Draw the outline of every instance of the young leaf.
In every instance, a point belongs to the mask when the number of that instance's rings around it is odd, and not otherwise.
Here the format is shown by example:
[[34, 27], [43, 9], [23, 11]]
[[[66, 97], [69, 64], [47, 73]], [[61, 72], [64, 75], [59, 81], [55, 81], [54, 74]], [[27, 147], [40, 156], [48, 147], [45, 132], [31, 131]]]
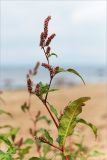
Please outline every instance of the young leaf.
[[65, 143], [66, 137], [72, 134], [77, 123], [76, 120], [77, 116], [82, 112], [82, 106], [85, 104], [83, 103], [87, 101], [91, 98], [89, 97], [82, 97], [74, 101], [69, 103], [67, 107], [66, 107], [62, 116], [59, 123], [58, 132], [58, 139], [57, 139], [59, 144], [62, 145], [66, 144]]
[[58, 91], [60, 89], [50, 89], [49, 92]]
[[56, 74], [62, 72], [69, 72], [74, 74], [80, 77], [83, 83], [85, 84], [85, 83], [82, 77], [75, 69], [71, 68], [70, 68], [66, 70], [62, 68], [59, 68]]
[[28, 147], [21, 148], [20, 153], [23, 158], [26, 154], [28, 154], [31, 148], [31, 146], [26, 146]]
[[8, 153], [6, 153], [0, 150], [0, 160], [12, 160], [12, 156]]
[[52, 113], [56, 116], [57, 119], [58, 117], [58, 113], [56, 109], [53, 105], [49, 104], [49, 101], [48, 104]]
[[44, 84], [41, 82], [39, 83], [40, 87], [40, 94], [41, 96], [46, 93], [47, 93], [49, 87], [48, 84]]
[[16, 150], [16, 149], [12, 144], [8, 138], [4, 135], [0, 134], [0, 141], [2, 141], [9, 146], [9, 147], [6, 153], [8, 154], [8, 156], [12, 154], [15, 154]]
[[47, 124], [51, 124], [51, 120], [48, 119], [47, 116], [41, 116], [38, 118], [38, 122], [40, 120], [44, 120]]
[[75, 70], [71, 68], [70, 68], [68, 69], [67, 70], [67, 71], [75, 74], [80, 77], [84, 84], [85, 84], [85, 82], [80, 74]]
[[47, 57], [56, 56], [57, 59], [58, 55], [54, 53], [52, 53]]
[[42, 128], [38, 131], [42, 133], [42, 137], [43, 135], [52, 145], [53, 143], [53, 139], [50, 135], [48, 131], [45, 129]]
[[45, 139], [46, 137], [48, 141], [52, 144], [53, 144], [53, 139], [50, 135], [48, 131], [45, 129], [44, 128], [44, 133]]
[[95, 157], [104, 156], [105, 154], [96, 150], [92, 151], [89, 155], [91, 157]]
[[49, 152], [51, 147], [49, 146], [51, 145], [43, 144], [43, 153], [45, 158], [46, 156]]
[[95, 136], [96, 138], [97, 136], [97, 130], [96, 126], [91, 123], [88, 122], [83, 119], [79, 118], [77, 119], [77, 123], [82, 123], [89, 126], [92, 130]]
[[12, 114], [1, 109], [0, 110], [0, 115], [3, 114], [5, 114], [11, 117], [12, 118], [13, 117]]
[[29, 110], [29, 107], [26, 102], [22, 105], [21, 104], [21, 108], [23, 112], [26, 112], [26, 110]]
[[20, 129], [21, 128], [13, 128], [11, 129], [9, 134], [12, 136], [16, 136]]
[[0, 126], [0, 129], [5, 128], [12, 128], [12, 126], [10, 125], [2, 125], [4, 126]]
[[28, 160], [47, 160], [47, 159], [43, 157], [39, 158], [37, 157], [33, 157]]
[[34, 142], [31, 138], [27, 138], [24, 142], [24, 144], [33, 144]]
[[33, 157], [28, 160], [40, 160], [42, 159], [37, 157]]
[[2, 139], [2, 141], [12, 148], [13, 148], [13, 147], [9, 139], [5, 136], [1, 134], [0, 135], [0, 142]]

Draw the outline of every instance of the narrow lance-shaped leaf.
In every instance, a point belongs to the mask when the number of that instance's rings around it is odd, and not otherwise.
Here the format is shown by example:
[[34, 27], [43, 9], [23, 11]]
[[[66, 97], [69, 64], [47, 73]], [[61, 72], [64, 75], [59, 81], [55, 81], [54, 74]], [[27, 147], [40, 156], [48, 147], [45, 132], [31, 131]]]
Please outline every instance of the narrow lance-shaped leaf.
[[0, 141], [2, 141], [9, 146], [7, 152], [9, 154], [15, 154], [16, 150], [14, 146], [13, 146], [11, 142], [5, 135], [1, 134], [0, 135]]
[[23, 112], [27, 112], [25, 111], [29, 110], [29, 107], [26, 102], [22, 105], [21, 104], [21, 108]]
[[76, 120], [77, 116], [82, 112], [82, 106], [85, 104], [83, 103], [87, 101], [91, 98], [89, 97], [82, 97], [74, 101], [69, 103], [67, 107], [66, 107], [62, 116], [59, 123], [58, 132], [58, 138], [57, 140], [60, 145], [64, 145], [66, 140], [66, 137], [72, 134], [77, 123]]
[[47, 116], [43, 116], [45, 115], [41, 116], [38, 118], [38, 121], [43, 120], [48, 124], [51, 124], [51, 120], [48, 119]]
[[58, 113], [55, 107], [48, 102], [48, 104], [52, 113], [56, 116], [57, 120], [58, 118]]
[[38, 132], [38, 133], [42, 133], [42, 137], [43, 135], [52, 145], [53, 143], [53, 138], [51, 137], [49, 132], [45, 129], [41, 128]]
[[5, 136], [1, 134], [0, 135], [0, 142], [1, 140], [9, 146], [13, 148], [13, 147], [9, 139]]
[[44, 134], [48, 141], [52, 144], [53, 144], [53, 139], [50, 135], [48, 131], [44, 129]]
[[42, 159], [37, 157], [33, 157], [28, 160], [40, 160]]
[[10, 116], [12, 118], [13, 117], [12, 114], [1, 109], [0, 110], [0, 114], [4, 114]]
[[55, 53], [51, 53], [48, 57], [54, 56], [58, 57], [59, 56]]
[[74, 74], [80, 77], [83, 83], [85, 84], [85, 82], [81, 75], [74, 69], [72, 68], [70, 68], [66, 70], [62, 68], [59, 68], [56, 74], [62, 72], [69, 72]]
[[0, 126], [0, 129], [5, 128], [11, 128], [12, 130], [12, 126], [10, 125], [2, 125], [4, 126]]
[[[33, 157], [28, 160], [47, 160], [47, 159], [43, 157], [37, 158], [39, 157]], [[50, 159], [49, 158], [49, 160], [50, 160]]]
[[82, 123], [90, 127], [92, 130], [95, 136], [96, 138], [97, 136], [97, 130], [96, 126], [91, 123], [88, 122], [81, 118], [77, 118], [77, 123]]
[[33, 144], [34, 142], [34, 140], [30, 138], [28, 138], [22, 143], [27, 144]]
[[49, 89], [49, 93], [50, 92], [58, 91], [60, 89]]
[[12, 128], [10, 131], [9, 135], [12, 136], [16, 136], [20, 129], [21, 128]]

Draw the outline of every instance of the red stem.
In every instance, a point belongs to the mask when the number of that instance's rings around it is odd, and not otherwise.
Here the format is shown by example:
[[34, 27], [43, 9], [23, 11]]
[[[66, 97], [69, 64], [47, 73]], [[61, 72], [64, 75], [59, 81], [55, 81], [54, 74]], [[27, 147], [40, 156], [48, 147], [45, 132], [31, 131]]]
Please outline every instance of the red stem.
[[43, 103], [47, 109], [50, 115], [54, 122], [56, 127], [58, 128], [58, 125], [56, 121], [48, 107], [45, 101], [43, 99], [42, 101]]

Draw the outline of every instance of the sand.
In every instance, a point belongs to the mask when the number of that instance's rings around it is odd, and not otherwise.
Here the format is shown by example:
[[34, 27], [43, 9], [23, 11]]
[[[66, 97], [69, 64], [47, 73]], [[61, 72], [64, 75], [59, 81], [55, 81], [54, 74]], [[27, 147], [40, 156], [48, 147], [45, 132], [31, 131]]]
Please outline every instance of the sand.
[[[105, 159], [107, 159], [107, 154], [106, 156], [107, 150], [107, 84], [89, 84], [85, 86], [82, 85], [74, 86], [67, 88], [60, 89], [59, 91], [54, 92], [50, 93], [48, 99], [51, 103], [55, 105], [59, 111], [62, 111], [64, 107], [68, 104], [68, 102], [72, 100], [72, 101], [80, 97], [85, 96], [90, 96], [91, 100], [87, 102], [87, 105], [83, 107], [83, 111], [80, 115], [80, 117], [84, 118], [88, 121], [95, 124], [98, 128], [98, 137], [96, 141], [95, 142], [94, 136], [90, 129], [87, 129], [89, 128], [83, 126], [83, 130], [81, 134], [81, 135], [84, 134], [85, 140], [85, 144], [90, 147], [91, 146], [96, 146], [96, 148], [104, 153], [105, 153]], [[21, 129], [19, 133], [19, 137], [23, 135], [25, 137], [29, 135], [28, 130], [30, 126], [33, 126], [28, 114], [21, 111], [20, 106], [26, 101], [28, 101], [28, 94], [27, 90], [19, 90], [15, 91], [5, 91], [2, 95], [2, 96], [5, 101], [5, 105], [1, 103], [2, 108], [13, 114], [13, 118], [8, 117], [3, 115], [0, 119], [0, 123], [3, 124], [10, 124], [16, 127], [21, 127]], [[35, 115], [39, 109], [43, 114], [48, 114], [46, 109], [39, 100], [36, 96], [32, 96], [31, 109], [32, 115]], [[57, 134], [56, 129], [53, 125], [52, 128], [53, 133]], [[47, 126], [42, 122], [41, 126]]]

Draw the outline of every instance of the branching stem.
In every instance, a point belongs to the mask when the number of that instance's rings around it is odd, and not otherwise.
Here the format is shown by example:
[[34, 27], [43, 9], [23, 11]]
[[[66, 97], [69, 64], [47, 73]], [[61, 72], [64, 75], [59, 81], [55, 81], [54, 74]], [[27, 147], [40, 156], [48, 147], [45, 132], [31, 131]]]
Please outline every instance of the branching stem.
[[54, 123], [57, 128], [58, 128], [58, 125], [54, 117], [48, 107], [46, 103], [46, 101], [42, 100], [43, 103], [47, 109]]

